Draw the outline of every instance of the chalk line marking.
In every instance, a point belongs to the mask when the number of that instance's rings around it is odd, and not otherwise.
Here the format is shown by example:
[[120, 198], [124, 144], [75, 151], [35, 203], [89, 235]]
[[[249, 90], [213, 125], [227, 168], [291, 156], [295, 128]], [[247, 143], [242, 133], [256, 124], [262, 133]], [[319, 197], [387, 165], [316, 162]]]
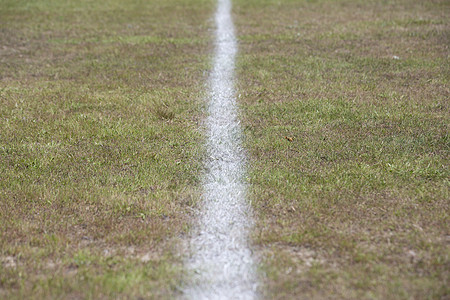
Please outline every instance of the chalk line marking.
[[245, 155], [241, 145], [241, 130], [238, 119], [234, 86], [234, 70], [237, 45], [231, 14], [231, 0], [219, 0], [215, 16], [216, 27], [214, 64], [209, 83], [209, 115], [206, 120], [206, 124], [208, 132], [207, 151], [208, 156], [207, 169], [203, 185], [204, 192], [202, 202], [202, 208], [199, 214], [198, 226], [190, 241], [190, 247], [192, 255], [187, 262], [187, 268], [195, 275], [190, 286], [184, 289], [184, 296], [190, 299], [255, 299], [257, 283], [255, 265], [248, 242], [249, 234], [252, 224], [251, 208], [246, 199], [246, 186], [244, 182], [245, 162]]

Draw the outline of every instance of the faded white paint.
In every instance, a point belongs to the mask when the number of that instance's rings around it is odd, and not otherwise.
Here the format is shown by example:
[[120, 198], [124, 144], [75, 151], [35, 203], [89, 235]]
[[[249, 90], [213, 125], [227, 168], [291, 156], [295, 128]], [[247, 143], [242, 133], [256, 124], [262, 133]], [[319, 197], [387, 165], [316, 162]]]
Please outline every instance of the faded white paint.
[[234, 85], [234, 69], [237, 46], [231, 14], [231, 5], [230, 0], [219, 0], [215, 17], [216, 25], [216, 34], [214, 64], [209, 84], [209, 115], [206, 121], [209, 135], [207, 145], [208, 156], [207, 167], [204, 183], [204, 195], [197, 228], [190, 242], [192, 256], [187, 260], [187, 268], [195, 275], [190, 285], [184, 291], [184, 296], [190, 299], [256, 299], [256, 277], [255, 264], [248, 243], [248, 236], [252, 223], [251, 209], [246, 199], [246, 185], [244, 181], [245, 156], [241, 144], [241, 131], [237, 117], [237, 112]]

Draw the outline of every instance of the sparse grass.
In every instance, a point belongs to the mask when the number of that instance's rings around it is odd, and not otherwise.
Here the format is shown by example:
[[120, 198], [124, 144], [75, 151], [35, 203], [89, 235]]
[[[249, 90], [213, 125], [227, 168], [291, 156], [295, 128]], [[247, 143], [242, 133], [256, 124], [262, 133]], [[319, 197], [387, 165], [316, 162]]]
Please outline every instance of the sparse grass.
[[11, 299], [132, 298], [171, 298], [177, 294], [181, 269], [175, 243], [188, 229], [190, 208], [197, 200], [202, 151], [198, 121], [201, 117], [202, 93], [211, 51], [210, 18], [214, 8], [212, 1], [195, 0], [143, 1], [136, 0], [74, 1], [39, 0], [33, 1], [0, 0], [0, 129], [0, 298]]
[[252, 200], [258, 219], [254, 234], [254, 243], [261, 249], [265, 279], [265, 296], [270, 299], [443, 299], [449, 296], [449, 157], [449, 20], [450, 6], [448, 1], [417, 1], [401, 0], [375, 1], [341, 0], [337, 1], [235, 0], [234, 17], [240, 41], [240, 53], [238, 70], [240, 99], [251, 166], [249, 172]]
[[[402, 0], [371, 1], [355, 0], [234, 0], [235, 21], [240, 39], [238, 82], [250, 164], [251, 199], [258, 218], [253, 240], [262, 253], [265, 295], [269, 299], [441, 299], [449, 296], [449, 136], [449, 2], [444, 0], [424, 1]], [[211, 48], [210, 31], [214, 0], [145, 1], [141, 0], [71, 1], [44, 0], [28, 1], [0, 0], [0, 193], [0, 299], [92, 298], [172, 298], [177, 295], [181, 270], [175, 244], [189, 229], [189, 212], [197, 199], [202, 152], [198, 121], [201, 117], [201, 99]]]

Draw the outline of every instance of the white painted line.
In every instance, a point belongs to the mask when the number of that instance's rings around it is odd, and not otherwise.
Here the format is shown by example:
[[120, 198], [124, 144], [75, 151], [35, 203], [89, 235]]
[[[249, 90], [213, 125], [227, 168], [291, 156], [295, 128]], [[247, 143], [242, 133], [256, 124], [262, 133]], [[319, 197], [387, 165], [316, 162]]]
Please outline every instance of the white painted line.
[[192, 281], [191, 285], [184, 290], [184, 296], [190, 299], [255, 299], [257, 282], [255, 266], [250, 248], [248, 244], [249, 234], [252, 224], [251, 210], [246, 198], [246, 186], [244, 182], [245, 162], [245, 157], [241, 144], [241, 131], [237, 117], [237, 112], [234, 85], [234, 69], [237, 46], [231, 14], [231, 5], [230, 0], [218, 0], [218, 5], [215, 17], [216, 25], [214, 67], [210, 78], [209, 95], [209, 115], [206, 121], [208, 132], [207, 150], [209, 159], [207, 163], [207, 172], [204, 182], [203, 208], [199, 213], [199, 221], [197, 229], [190, 242], [192, 255], [187, 263], [189, 271], [196, 274]]

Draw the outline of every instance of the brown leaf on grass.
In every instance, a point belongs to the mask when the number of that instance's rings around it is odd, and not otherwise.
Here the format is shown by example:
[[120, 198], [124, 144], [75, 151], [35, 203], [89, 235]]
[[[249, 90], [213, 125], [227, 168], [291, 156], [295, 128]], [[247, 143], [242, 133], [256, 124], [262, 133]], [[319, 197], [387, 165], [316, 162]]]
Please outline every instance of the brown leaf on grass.
[[284, 136], [286, 137], [284, 138], [290, 142], [291, 142], [295, 139], [292, 137]]

